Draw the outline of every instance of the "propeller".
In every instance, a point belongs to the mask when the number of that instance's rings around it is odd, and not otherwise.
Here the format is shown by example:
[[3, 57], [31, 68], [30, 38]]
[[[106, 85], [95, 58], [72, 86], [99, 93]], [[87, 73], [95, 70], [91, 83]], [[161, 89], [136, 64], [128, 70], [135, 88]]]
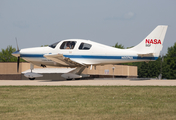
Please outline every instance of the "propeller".
[[20, 61], [20, 57], [19, 55], [17, 62], [17, 72], [19, 72], [19, 65]]
[[[17, 72], [19, 72], [19, 66], [20, 60], [20, 56], [19, 54], [17, 61]], [[20, 51], [18, 45], [17, 38], [14, 39], [16, 39], [17, 51], [18, 53]]]

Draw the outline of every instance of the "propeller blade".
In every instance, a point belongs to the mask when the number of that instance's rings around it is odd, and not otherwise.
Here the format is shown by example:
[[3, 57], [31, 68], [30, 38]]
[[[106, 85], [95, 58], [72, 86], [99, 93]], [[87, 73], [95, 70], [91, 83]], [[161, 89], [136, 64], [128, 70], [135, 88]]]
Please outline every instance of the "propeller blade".
[[17, 62], [17, 72], [19, 72], [19, 65], [20, 61], [20, 57], [19, 55]]
[[18, 45], [17, 37], [15, 37], [17, 47], [17, 51], [13, 53], [15, 53], [14, 56], [18, 57], [17, 62], [17, 72], [19, 72], [19, 68], [20, 58], [20, 51]]

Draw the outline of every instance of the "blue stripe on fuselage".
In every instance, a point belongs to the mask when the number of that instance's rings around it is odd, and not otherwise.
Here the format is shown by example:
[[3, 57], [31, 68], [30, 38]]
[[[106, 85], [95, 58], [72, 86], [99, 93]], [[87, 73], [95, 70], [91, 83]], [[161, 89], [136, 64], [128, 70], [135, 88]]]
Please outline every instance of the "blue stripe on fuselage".
[[144, 59], [155, 60], [159, 57], [146, 57], [132, 56], [102, 56], [88, 55], [64, 55], [64, 57], [73, 58], [77, 58], [92, 59], [122, 59], [127, 60], [140, 59]]
[[[144, 59], [149, 60], [155, 60], [159, 57], [146, 57], [132, 56], [107, 56], [93, 55], [62, 55], [65, 57], [71, 58], [86, 59], [115, 59], [130, 60], [136, 60], [136, 59], [140, 60]], [[20, 57], [24, 57], [37, 58], [45, 58], [43, 55], [45, 54], [21, 54]]]
[[44, 55], [43, 57], [44, 54], [20, 54], [20, 57], [26, 57], [39, 58], [44, 58]]

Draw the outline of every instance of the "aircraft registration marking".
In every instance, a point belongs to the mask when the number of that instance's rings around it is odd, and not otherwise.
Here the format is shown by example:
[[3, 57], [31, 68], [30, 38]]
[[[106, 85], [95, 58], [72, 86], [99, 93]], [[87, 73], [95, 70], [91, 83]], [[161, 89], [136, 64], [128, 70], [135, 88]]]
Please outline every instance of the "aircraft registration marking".
[[121, 59], [127, 59], [130, 60], [128, 59], [132, 60], [133, 58], [133, 56], [122, 56]]

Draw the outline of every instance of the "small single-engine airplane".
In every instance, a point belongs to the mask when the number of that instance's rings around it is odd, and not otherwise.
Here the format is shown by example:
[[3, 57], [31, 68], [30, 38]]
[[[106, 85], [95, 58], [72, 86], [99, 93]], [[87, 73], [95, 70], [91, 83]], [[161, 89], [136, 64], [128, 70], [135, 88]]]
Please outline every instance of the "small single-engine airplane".
[[[61, 75], [66, 79], [76, 78], [80, 78], [84, 76], [81, 74], [85, 67], [91, 66], [90, 69], [94, 66], [98, 65], [113, 64], [132, 62], [152, 61], [156, 60], [159, 56], [162, 49], [165, 36], [167, 29], [168, 26], [164, 25], [159, 25], [141, 42], [137, 45], [132, 48], [128, 49], [120, 49], [105, 45], [88, 40], [78, 39], [69, 39], [58, 42], [50, 45], [46, 47], [42, 47], [28, 48], [19, 50], [18, 45], [17, 46], [17, 51], [11, 54], [14, 56], [18, 57], [18, 60], [17, 69], [19, 69], [19, 61], [21, 56], [24, 60], [25, 60], [35, 65], [45, 67], [49, 65], [50, 66], [71, 67], [71, 68], [75, 67], [77, 68], [73, 70], [68, 73], [65, 73]], [[33, 67], [31, 67], [31, 72], [26, 74], [26, 76], [30, 79], [35, 79], [35, 77], [42, 77], [36, 73], [32, 72]]]

